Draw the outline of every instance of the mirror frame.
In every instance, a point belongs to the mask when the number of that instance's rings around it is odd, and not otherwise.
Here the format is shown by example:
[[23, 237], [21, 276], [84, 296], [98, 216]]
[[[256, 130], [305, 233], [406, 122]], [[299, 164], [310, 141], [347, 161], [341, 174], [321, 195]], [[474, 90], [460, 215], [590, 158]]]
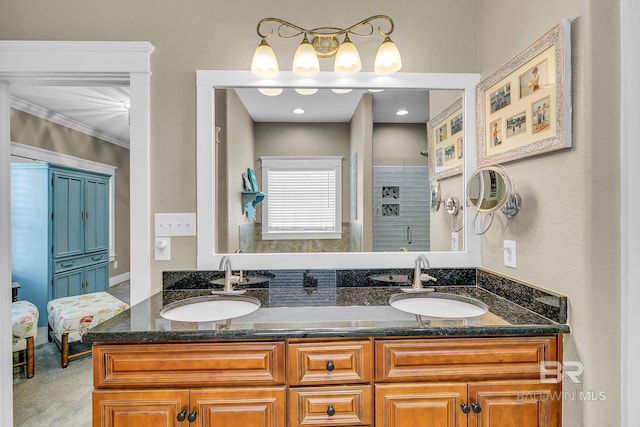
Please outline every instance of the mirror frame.
[[[271, 87], [300, 88], [409, 89], [430, 89], [463, 90], [463, 103], [465, 152], [462, 189], [464, 194], [467, 180], [477, 167], [476, 130], [476, 89], [480, 76], [475, 73], [399, 73], [383, 75], [370, 72], [366, 72], [349, 75], [341, 75], [331, 72], [322, 72], [312, 76], [300, 76], [290, 72], [281, 72], [274, 78], [260, 78], [246, 71], [196, 70], [196, 77], [197, 235], [197, 270], [218, 270], [222, 256], [229, 255], [234, 269], [289, 269], [312, 268], [318, 269], [365, 268], [413, 268], [418, 252], [338, 252], [316, 253], [289, 253], [285, 255], [277, 253], [243, 254], [224, 254], [215, 252], [216, 225], [215, 198], [216, 172], [215, 167], [215, 89], [242, 88], [267, 88]], [[465, 250], [458, 252], [426, 252], [432, 267], [478, 267], [480, 263], [480, 237], [468, 232], [472, 227], [472, 215], [465, 215]]]

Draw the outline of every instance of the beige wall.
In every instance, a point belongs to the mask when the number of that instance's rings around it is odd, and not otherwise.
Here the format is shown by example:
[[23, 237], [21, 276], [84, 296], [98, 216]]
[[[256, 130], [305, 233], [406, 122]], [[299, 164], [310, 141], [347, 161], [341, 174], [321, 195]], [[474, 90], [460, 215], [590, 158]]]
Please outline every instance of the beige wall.
[[[565, 360], [584, 363], [583, 384], [564, 381], [564, 390], [606, 392], [607, 401], [582, 401], [577, 397], [564, 401], [565, 427], [620, 425], [620, 262], [619, 117], [620, 63], [619, 50], [620, 30], [618, 1], [580, 0], [561, 1], [543, 0], [534, 3], [508, 0], [482, 0], [480, 11], [479, 47], [480, 69], [483, 78], [564, 18], [572, 18], [573, 145], [571, 149], [506, 164], [523, 199], [521, 213], [509, 222], [501, 214], [482, 240], [482, 265], [488, 268], [563, 293], [569, 297], [571, 333], [565, 337]], [[517, 240], [517, 270], [502, 266], [501, 244], [504, 239]], [[505, 11], [515, 11], [509, 19], [504, 19]]]
[[109, 263], [111, 277], [128, 273], [130, 264], [129, 225], [129, 150], [74, 130], [11, 108], [11, 141], [55, 152], [109, 165], [116, 167], [115, 176], [115, 249], [118, 268], [114, 268], [114, 262]]
[[373, 250], [373, 241], [372, 182], [373, 118], [373, 99], [371, 94], [364, 94], [361, 99], [352, 117], [350, 129], [350, 150], [349, 163], [353, 156], [356, 156], [356, 174], [357, 178], [356, 189], [356, 218], [350, 222], [362, 225], [361, 246], [362, 251], [369, 252]]

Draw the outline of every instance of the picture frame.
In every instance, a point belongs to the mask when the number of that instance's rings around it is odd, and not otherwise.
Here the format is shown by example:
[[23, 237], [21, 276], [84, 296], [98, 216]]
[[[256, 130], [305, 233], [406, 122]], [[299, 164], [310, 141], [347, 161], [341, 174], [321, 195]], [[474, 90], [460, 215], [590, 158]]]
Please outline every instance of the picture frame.
[[570, 147], [572, 146], [572, 129], [570, 20], [564, 20], [557, 25], [528, 47], [484, 79], [477, 86], [476, 96], [478, 125], [477, 136], [478, 162], [479, 167], [503, 163]]
[[463, 127], [464, 125], [462, 96], [448, 106], [440, 113], [427, 123], [428, 152], [429, 154], [429, 172], [431, 181], [445, 178], [461, 174], [463, 169]]

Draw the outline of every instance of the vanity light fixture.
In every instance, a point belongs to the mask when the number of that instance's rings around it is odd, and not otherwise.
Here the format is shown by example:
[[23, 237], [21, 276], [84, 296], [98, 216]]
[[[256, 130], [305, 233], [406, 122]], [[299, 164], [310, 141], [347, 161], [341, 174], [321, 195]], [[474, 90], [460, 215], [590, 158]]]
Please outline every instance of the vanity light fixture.
[[396, 113], [397, 116], [404, 116], [409, 114], [409, 112], [408, 110], [403, 108], [404, 109], [399, 109]]
[[344, 89], [333, 88], [335, 89], [331, 89], [331, 91], [337, 94], [344, 94], [349, 93], [354, 89], [348, 89], [342, 88]]
[[301, 108], [297, 108], [292, 111], [292, 112], [297, 115], [301, 115], [305, 113], [305, 110]]
[[[313, 75], [320, 71], [319, 58], [327, 58], [335, 56], [334, 67], [334, 72], [347, 74], [359, 72], [362, 67], [359, 52], [349, 36], [368, 37], [374, 35], [374, 28], [373, 21], [381, 20], [386, 21], [389, 27], [388, 31], [382, 31], [380, 26], [377, 31], [384, 39], [377, 52], [374, 65], [375, 72], [383, 74], [398, 72], [402, 67], [400, 54], [397, 47], [390, 37], [394, 29], [393, 19], [385, 15], [374, 15], [344, 29], [332, 27], [320, 27], [309, 30], [278, 18], [265, 18], [259, 21], [256, 30], [261, 40], [253, 55], [251, 69], [253, 74], [260, 77], [273, 77], [279, 73], [278, 61], [273, 50], [266, 40], [274, 34], [273, 28], [266, 34], [262, 27], [277, 26], [276, 32], [277, 36], [284, 39], [294, 38], [303, 35], [303, 39], [297, 48], [293, 60], [292, 71], [297, 74], [304, 75]], [[343, 35], [342, 43], [337, 39]]]
[[294, 88], [295, 92], [301, 95], [312, 95], [318, 92], [318, 89], [316, 88]]
[[280, 95], [283, 91], [283, 89], [281, 88], [259, 88], [258, 91], [262, 94], [266, 96], [276, 96]]
[[368, 89], [368, 91], [372, 93], [377, 93], [382, 92], [385, 90], [383, 89]]

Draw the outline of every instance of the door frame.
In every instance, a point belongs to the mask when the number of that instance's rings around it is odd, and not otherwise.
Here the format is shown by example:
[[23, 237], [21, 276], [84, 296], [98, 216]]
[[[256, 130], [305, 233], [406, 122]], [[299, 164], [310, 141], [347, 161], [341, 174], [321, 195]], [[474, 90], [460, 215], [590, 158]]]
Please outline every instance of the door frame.
[[[130, 217], [131, 279], [131, 304], [147, 299], [150, 293], [150, 111], [150, 56], [155, 47], [150, 42], [18, 41], [0, 41], [0, 284], [11, 283], [10, 170], [10, 98], [11, 86], [18, 85], [38, 86], [42, 85], [65, 86], [75, 85], [110, 86], [129, 86], [131, 100], [130, 119], [130, 168], [136, 171], [136, 180], [130, 180], [131, 213]], [[1, 407], [0, 425], [13, 425], [12, 363], [10, 307], [11, 295], [10, 286], [0, 286], [0, 393]]]

